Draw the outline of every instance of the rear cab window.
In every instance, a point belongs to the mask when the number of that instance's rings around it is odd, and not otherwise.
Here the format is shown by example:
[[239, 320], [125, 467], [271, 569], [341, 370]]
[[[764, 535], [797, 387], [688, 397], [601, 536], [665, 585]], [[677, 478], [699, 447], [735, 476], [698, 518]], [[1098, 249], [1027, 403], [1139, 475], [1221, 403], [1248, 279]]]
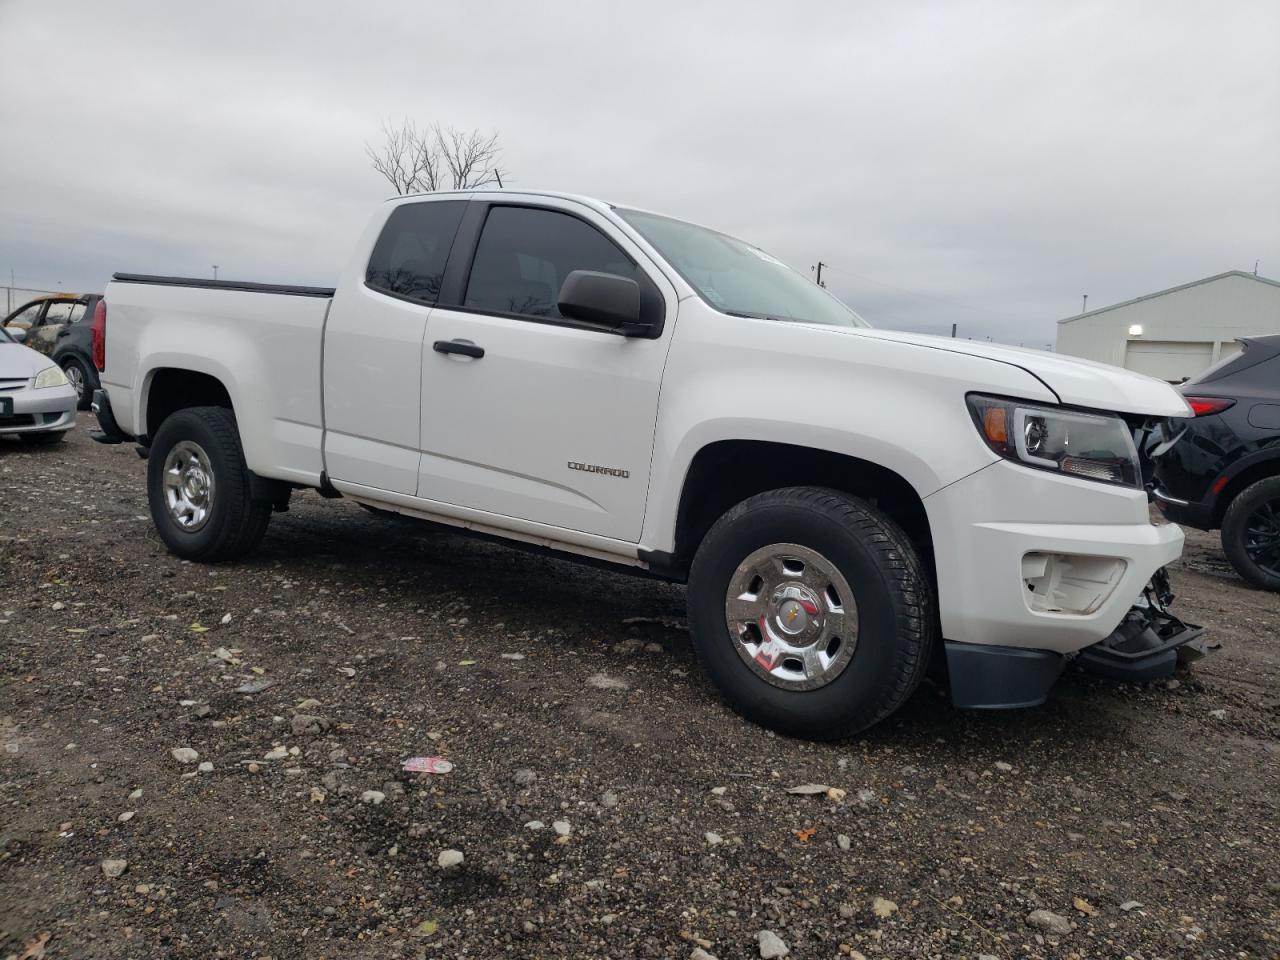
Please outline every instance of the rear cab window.
[[375, 244], [366, 272], [365, 285], [382, 293], [423, 304], [434, 304], [439, 297], [442, 279], [453, 240], [467, 204], [466, 200], [407, 202], [392, 211]]

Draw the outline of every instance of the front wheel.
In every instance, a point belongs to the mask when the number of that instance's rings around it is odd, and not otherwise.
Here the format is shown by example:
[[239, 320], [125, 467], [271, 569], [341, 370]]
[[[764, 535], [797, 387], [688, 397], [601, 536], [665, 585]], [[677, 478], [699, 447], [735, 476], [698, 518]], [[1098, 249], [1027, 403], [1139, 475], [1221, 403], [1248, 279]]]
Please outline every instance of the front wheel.
[[1221, 538], [1225, 554], [1232, 565], [1242, 577], [1258, 587], [1280, 592], [1280, 477], [1272, 477], [1253, 483], [1242, 491], [1233, 499], [1224, 516], [1221, 531]]
[[836, 490], [798, 486], [757, 495], [734, 507], [712, 527], [697, 551], [690, 573], [688, 603], [694, 645], [707, 673], [731, 705], [749, 719], [781, 732], [816, 739], [833, 739], [863, 731], [895, 711], [913, 692], [927, 667], [937, 628], [931, 583], [911, 542], [895, 522], [865, 502]]
[[185, 559], [212, 562], [235, 559], [250, 554], [264, 535], [273, 508], [270, 501], [252, 499], [250, 477], [244, 458], [234, 413], [223, 407], [197, 407], [180, 410], [166, 418], [157, 431], [147, 461], [148, 489], [151, 516], [159, 535], [172, 552]]

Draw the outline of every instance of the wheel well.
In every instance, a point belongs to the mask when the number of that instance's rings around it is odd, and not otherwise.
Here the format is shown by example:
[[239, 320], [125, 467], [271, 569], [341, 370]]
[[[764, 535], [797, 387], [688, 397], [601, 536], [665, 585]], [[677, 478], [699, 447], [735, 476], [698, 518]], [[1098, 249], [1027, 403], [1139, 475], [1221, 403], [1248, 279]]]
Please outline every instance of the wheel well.
[[177, 368], [164, 368], [154, 372], [148, 394], [145, 421], [147, 435], [153, 437], [166, 417], [181, 409], [197, 406], [216, 406], [233, 409], [233, 405], [226, 389], [221, 382], [211, 375]]
[[1214, 508], [1214, 526], [1220, 526], [1227, 509], [1238, 494], [1254, 483], [1272, 476], [1280, 475], [1280, 457], [1274, 457], [1251, 466], [1230, 480], [1218, 496]]
[[781, 443], [739, 440], [718, 442], [703, 448], [693, 459], [682, 490], [670, 573], [682, 579], [686, 576], [697, 546], [718, 518], [744, 499], [769, 490], [798, 485], [834, 488], [871, 502], [896, 522], [909, 537], [935, 581], [932, 539], [924, 504], [912, 486], [897, 473], [872, 462], [832, 452]]

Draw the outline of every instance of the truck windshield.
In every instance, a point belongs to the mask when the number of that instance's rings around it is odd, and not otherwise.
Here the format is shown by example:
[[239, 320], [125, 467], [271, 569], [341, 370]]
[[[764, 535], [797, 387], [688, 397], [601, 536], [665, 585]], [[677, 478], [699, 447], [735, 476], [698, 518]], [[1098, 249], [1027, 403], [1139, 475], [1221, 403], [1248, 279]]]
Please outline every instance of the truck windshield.
[[866, 327], [870, 324], [828, 292], [759, 248], [724, 234], [689, 223], [649, 213], [615, 207], [615, 212], [652, 244], [664, 258], [713, 308], [730, 315], [841, 326]]

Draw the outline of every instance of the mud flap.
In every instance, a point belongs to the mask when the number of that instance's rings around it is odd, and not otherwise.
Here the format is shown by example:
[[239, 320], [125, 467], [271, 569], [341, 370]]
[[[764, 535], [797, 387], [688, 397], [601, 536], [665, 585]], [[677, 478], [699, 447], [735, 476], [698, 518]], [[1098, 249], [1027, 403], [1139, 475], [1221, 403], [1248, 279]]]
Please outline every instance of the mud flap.
[[1112, 634], [1099, 643], [1080, 651], [1075, 661], [1089, 671], [1111, 679], [1130, 682], [1144, 682], [1172, 676], [1179, 664], [1198, 659], [1217, 647], [1202, 640], [1203, 628], [1183, 621], [1168, 611], [1168, 605], [1174, 600], [1166, 570], [1162, 567], [1153, 577], [1141, 596]]

